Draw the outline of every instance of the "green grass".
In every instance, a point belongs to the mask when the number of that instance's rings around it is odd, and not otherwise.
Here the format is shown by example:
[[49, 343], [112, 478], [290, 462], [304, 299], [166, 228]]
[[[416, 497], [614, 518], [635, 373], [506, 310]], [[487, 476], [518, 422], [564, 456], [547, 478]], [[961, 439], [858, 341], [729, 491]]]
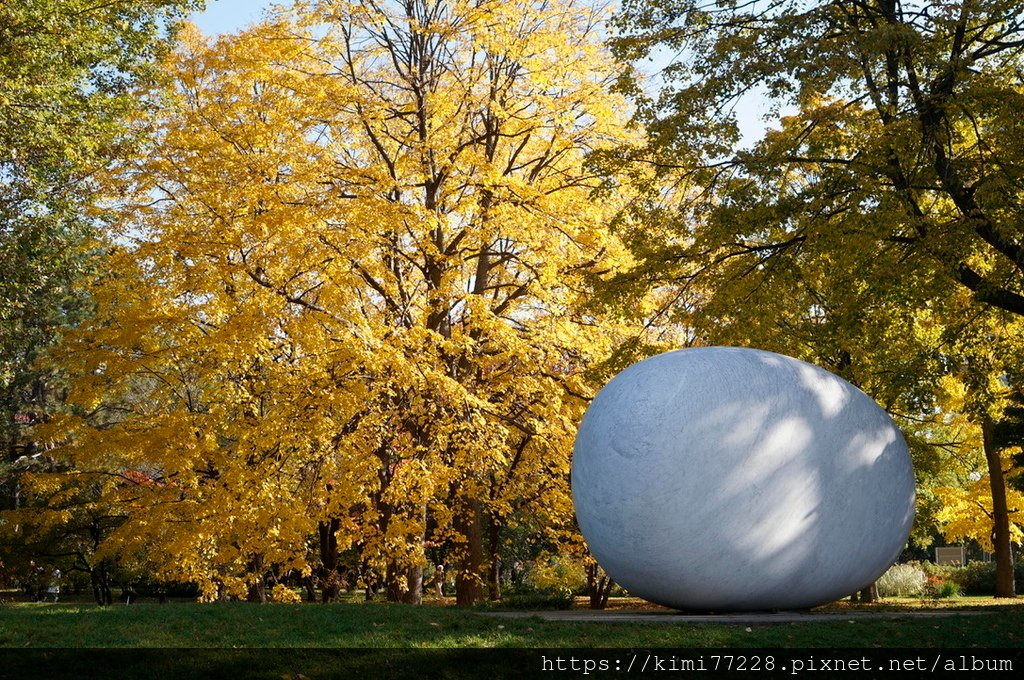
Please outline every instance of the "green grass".
[[[857, 648], [856, 656], [874, 648], [1020, 648], [1024, 632], [1024, 603], [963, 598], [938, 602], [899, 600], [865, 606], [837, 603], [824, 609], [844, 615], [835, 621], [753, 626], [711, 624], [574, 622], [497, 618], [483, 612], [436, 605], [412, 606], [352, 602], [329, 605], [259, 605], [243, 603], [200, 604], [188, 602], [124, 604], [103, 608], [87, 603], [0, 603], [0, 680], [44, 677], [59, 680], [136, 680], [250, 678], [261, 680], [322, 680], [326, 678], [490, 678], [536, 678], [542, 661], [561, 653], [557, 648], [606, 648], [585, 653], [593, 658], [623, 660], [650, 648], [696, 648], [699, 654], [729, 654], [732, 648], [770, 654], [779, 648], [796, 648], [796, 654], [829, 654], [820, 648]], [[925, 618], [870, 619], [845, 616], [852, 611], [909, 611], [935, 607], [983, 608], [980, 615]], [[533, 648], [537, 651], [517, 651], [513, 648]], [[631, 607], [638, 602], [614, 603]]]
[[[504, 619], [452, 607], [349, 603], [330, 605], [257, 605], [245, 603], [196, 604], [188, 603], [116, 605], [104, 608], [88, 604], [7, 603], [0, 606], [0, 647], [13, 648], [346, 648], [653, 647], [1020, 647], [1024, 641], [1024, 603], [987, 606], [983, 615], [928, 618], [860, 619], [755, 626], [704, 624], [629, 623], [596, 622], [590, 623], [544, 621], [538, 618]], [[920, 602], [891, 602], [872, 608], [835, 605], [830, 610], [840, 612], [858, 609], [901, 611], [919, 609]], [[966, 598], [955, 603], [944, 601], [942, 606], [972, 605]]]

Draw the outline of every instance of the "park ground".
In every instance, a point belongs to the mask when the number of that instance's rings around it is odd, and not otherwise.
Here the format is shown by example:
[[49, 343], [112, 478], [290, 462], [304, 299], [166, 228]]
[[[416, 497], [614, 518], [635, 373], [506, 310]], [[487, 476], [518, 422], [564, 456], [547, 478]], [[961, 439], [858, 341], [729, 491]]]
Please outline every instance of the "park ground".
[[[873, 605], [839, 602], [807, 612], [786, 613], [767, 625], [756, 616], [728, 615], [709, 623], [704, 612], [698, 622], [632, 598], [614, 598], [605, 612], [589, 612], [581, 599], [570, 611], [502, 611], [487, 608], [459, 609], [444, 601], [417, 606], [361, 602], [356, 598], [331, 605], [168, 602], [141, 602], [103, 607], [83, 602], [33, 603], [10, 598], [0, 604], [0, 680], [43, 677], [55, 680], [156, 680], [241, 678], [287, 680], [445, 678], [536, 678], [541, 667], [558, 659], [619, 664], [650, 653], [702, 655], [709, 659], [742, 659], [764, 664], [776, 654], [808, 655], [813, 659], [846, 651], [846, 655], [913, 653], [913, 657], [977, 649], [989, 654], [1010, 654], [1017, 664], [1024, 632], [1024, 597], [1011, 601], [977, 597], [932, 600], [888, 598]], [[714, 673], [714, 677], [750, 677], [746, 674]], [[613, 620], [637, 614], [633, 621]], [[805, 672], [802, 677], [825, 677]], [[919, 677], [904, 671], [900, 677]]]
[[[723, 617], [720, 624], [702, 616], [697, 623], [681, 617], [658, 616], [660, 610], [637, 599], [615, 598], [608, 611], [570, 620], [540, 612], [497, 617], [492, 609], [461, 609], [438, 602], [416, 607], [353, 600], [329, 605], [170, 602], [164, 605], [146, 601], [102, 607], [82, 602], [34, 603], [9, 600], [0, 605], [0, 648], [367, 648], [746, 647], [841, 647], [845, 648], [914, 647], [1024, 647], [1024, 597], [1013, 600], [977, 597], [963, 597], [943, 600], [888, 598], [877, 604], [839, 602], [769, 624], [761, 618]], [[614, 620], [625, 611], [651, 613], [650, 620]], [[586, 611], [581, 601], [573, 611]]]

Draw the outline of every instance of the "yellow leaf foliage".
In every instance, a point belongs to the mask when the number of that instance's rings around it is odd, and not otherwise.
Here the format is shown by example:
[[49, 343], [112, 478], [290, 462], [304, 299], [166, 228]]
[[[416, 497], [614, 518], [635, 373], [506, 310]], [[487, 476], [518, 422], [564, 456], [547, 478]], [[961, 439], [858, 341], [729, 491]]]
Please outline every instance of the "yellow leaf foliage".
[[143, 472], [147, 483], [115, 485], [108, 496], [128, 517], [106, 542], [111, 552], [147, 555], [164, 576], [199, 581], [209, 597], [219, 588], [239, 593], [261, 569], [309, 568], [307, 538], [329, 517], [340, 521], [339, 548], [355, 545], [376, 569], [422, 564], [429, 520], [435, 536], [459, 545], [464, 539], [458, 514], [475, 503], [502, 524], [525, 515], [553, 527], [572, 518], [567, 482], [572, 438], [593, 386], [584, 375], [625, 337], [619, 321], [586, 310], [595, 282], [631, 266], [625, 249], [609, 226], [625, 200], [623, 189], [588, 166], [590, 153], [632, 141], [626, 103], [609, 89], [620, 68], [601, 44], [601, 14], [579, 3], [485, 2], [410, 3], [410, 15], [394, 3], [306, 2], [242, 33], [210, 41], [191, 29], [163, 66], [170, 84], [148, 94], [153, 114], [138, 123], [153, 135], [145, 154], [109, 180], [127, 200], [108, 269], [93, 288], [98, 313], [90, 324], [72, 333], [58, 358], [77, 378], [70, 395], [85, 416], [56, 421], [46, 436], [65, 443], [60, 454], [83, 469]]

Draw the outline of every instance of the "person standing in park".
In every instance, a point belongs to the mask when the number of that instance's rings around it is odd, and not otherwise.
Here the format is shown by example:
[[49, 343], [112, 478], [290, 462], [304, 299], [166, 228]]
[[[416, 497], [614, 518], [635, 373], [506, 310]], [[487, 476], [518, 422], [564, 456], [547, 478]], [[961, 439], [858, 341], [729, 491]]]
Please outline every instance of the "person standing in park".
[[52, 573], [50, 582], [47, 591], [47, 596], [53, 598], [53, 602], [58, 602], [60, 591], [60, 583], [61, 573], [59, 568], [55, 568]]

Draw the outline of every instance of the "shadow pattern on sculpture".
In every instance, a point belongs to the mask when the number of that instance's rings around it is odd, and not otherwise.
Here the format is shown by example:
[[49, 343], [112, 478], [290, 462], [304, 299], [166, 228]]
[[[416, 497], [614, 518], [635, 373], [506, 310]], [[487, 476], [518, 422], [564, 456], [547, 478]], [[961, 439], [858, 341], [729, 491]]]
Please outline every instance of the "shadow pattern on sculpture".
[[578, 435], [574, 455], [572, 479], [579, 523], [594, 555], [615, 580], [639, 597], [680, 609], [721, 611], [806, 608], [831, 601], [869, 585], [895, 560], [905, 544], [914, 515], [914, 478], [905, 442], [889, 416], [860, 390], [825, 370], [788, 357], [752, 349], [713, 347], [674, 351], [637, 363], [612, 380], [591, 404]]

